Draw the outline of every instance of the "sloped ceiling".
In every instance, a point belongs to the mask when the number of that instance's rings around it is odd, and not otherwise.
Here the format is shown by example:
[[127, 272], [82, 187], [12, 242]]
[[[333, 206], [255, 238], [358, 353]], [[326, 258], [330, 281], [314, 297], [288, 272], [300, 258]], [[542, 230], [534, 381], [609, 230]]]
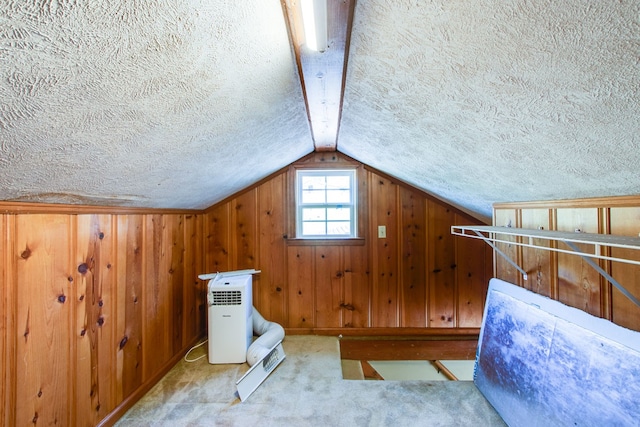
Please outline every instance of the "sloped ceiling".
[[[281, 3], [277, 0], [97, 0], [82, 2], [58, 0], [4, 0], [0, 9], [0, 200], [174, 208], [204, 208], [248, 186], [314, 150], [302, 89]], [[536, 0], [421, 1], [413, 0], [359, 0], [355, 6], [337, 150], [478, 215], [489, 216], [493, 202], [639, 194], [640, 188], [640, 3], [634, 0], [593, 2]]]
[[6, 0], [0, 3], [0, 135], [0, 199], [10, 200], [172, 208], [204, 208], [244, 188], [313, 150], [300, 82], [290, 45], [282, 7], [278, 0], [183, 0], [167, 1], [145, 0], [42, 1]]
[[612, 1], [551, 0], [405, 1], [358, 1], [355, 12], [338, 150], [470, 210], [489, 216], [492, 202], [575, 198], [640, 194], [640, 2], [632, 0]]

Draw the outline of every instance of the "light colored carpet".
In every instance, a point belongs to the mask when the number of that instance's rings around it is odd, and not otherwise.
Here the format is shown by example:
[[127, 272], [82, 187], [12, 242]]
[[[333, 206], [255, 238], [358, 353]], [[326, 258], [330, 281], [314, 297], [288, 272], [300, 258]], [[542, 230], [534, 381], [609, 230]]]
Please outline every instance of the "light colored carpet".
[[[210, 365], [205, 358], [193, 363], [180, 362], [115, 425], [120, 426], [391, 426], [504, 426], [503, 421], [471, 381], [371, 381], [343, 380], [338, 341], [335, 337], [315, 336], [287, 336], [283, 342], [286, 359], [244, 403], [236, 395], [235, 383], [248, 369], [247, 364], [231, 365]], [[190, 358], [198, 356], [200, 349], [191, 353]]]

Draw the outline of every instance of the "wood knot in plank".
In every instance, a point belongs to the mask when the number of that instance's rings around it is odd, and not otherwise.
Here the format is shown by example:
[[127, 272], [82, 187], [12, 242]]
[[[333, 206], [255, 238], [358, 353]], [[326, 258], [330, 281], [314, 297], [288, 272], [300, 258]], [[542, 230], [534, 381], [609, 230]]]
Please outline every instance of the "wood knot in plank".
[[20, 256], [24, 259], [28, 259], [31, 255], [32, 252], [31, 251], [29, 247], [27, 246], [24, 251], [23, 250]]
[[79, 273], [83, 274], [87, 274], [86, 273], [89, 269], [88, 265], [85, 263], [83, 263], [79, 265], [77, 269]]
[[65, 303], [66, 299], [66, 296], [63, 294], [62, 294], [58, 296], [57, 301], [62, 304]]
[[123, 349], [126, 344], [127, 344], [128, 340], [128, 336], [125, 335], [121, 340], [119, 344], [119, 348], [122, 349]]

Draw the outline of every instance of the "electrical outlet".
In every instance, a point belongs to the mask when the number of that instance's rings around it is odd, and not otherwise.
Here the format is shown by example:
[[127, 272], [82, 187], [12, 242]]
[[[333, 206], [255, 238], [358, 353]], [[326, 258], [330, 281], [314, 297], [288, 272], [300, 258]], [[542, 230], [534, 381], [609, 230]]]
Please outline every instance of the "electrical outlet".
[[381, 238], [386, 238], [386, 226], [382, 225], [379, 225], [378, 228], [378, 237]]

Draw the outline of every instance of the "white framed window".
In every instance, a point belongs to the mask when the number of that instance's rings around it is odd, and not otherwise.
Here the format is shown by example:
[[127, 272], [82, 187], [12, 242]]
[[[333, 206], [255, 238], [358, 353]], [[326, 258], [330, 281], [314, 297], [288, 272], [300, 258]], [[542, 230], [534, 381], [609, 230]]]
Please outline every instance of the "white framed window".
[[296, 237], [301, 238], [355, 238], [357, 233], [356, 220], [357, 216], [356, 169], [329, 169], [325, 170], [311, 169], [297, 169], [296, 174]]

